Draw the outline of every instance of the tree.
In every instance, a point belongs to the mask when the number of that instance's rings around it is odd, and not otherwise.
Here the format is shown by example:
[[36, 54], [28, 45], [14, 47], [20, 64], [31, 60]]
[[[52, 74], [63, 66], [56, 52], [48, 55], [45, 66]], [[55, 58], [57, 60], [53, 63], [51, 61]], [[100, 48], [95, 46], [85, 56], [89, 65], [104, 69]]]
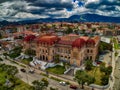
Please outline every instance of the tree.
[[67, 34], [73, 33], [73, 29], [69, 27], [68, 27], [66, 31], [64, 32]]
[[102, 51], [108, 50], [112, 51], [112, 44], [107, 43], [103, 42], [100, 42], [99, 51], [100, 52], [104, 52]]
[[107, 75], [102, 75], [101, 82], [102, 85], [107, 85], [108, 84], [109, 76]]
[[44, 90], [47, 86], [48, 88], [49, 83], [47, 79], [46, 78], [42, 78], [41, 81], [36, 80], [31, 83], [34, 85], [35, 90]]
[[54, 59], [55, 63], [59, 63], [60, 61], [60, 56], [57, 54], [56, 54]]
[[85, 69], [87, 70], [91, 70], [93, 66], [92, 61], [93, 60], [86, 60], [85, 65]]
[[96, 30], [96, 28], [92, 28], [92, 32], [95, 32]]
[[107, 75], [110, 75], [112, 71], [112, 66], [108, 66], [105, 71], [106, 76]]
[[100, 71], [105, 73], [105, 75], [110, 75], [112, 71], [112, 66], [105, 67], [105, 64], [103, 62], [100, 66]]
[[50, 87], [50, 90], [58, 90], [58, 88], [56, 88]]
[[75, 75], [75, 79], [78, 83], [80, 85], [81, 84], [82, 85], [82, 89], [84, 89], [84, 85], [85, 83], [89, 84], [94, 83], [95, 79], [95, 78], [89, 75], [84, 71], [80, 70], [78, 70]]
[[84, 28], [83, 30], [82, 28], [82, 32], [84, 35], [86, 30]]
[[105, 69], [105, 63], [101, 63], [100, 66], [100, 70], [101, 72], [105, 72], [106, 70], [105, 71], [106, 67]]
[[47, 79], [46, 78], [42, 78], [41, 81], [45, 83], [44, 84], [47, 88], [49, 84], [49, 83]]
[[35, 50], [33, 50], [29, 48], [30, 49], [26, 49], [25, 52], [26, 55], [33, 55], [34, 57], [35, 53]]
[[45, 88], [44, 82], [36, 80], [31, 83], [34, 85], [35, 90], [44, 90]]

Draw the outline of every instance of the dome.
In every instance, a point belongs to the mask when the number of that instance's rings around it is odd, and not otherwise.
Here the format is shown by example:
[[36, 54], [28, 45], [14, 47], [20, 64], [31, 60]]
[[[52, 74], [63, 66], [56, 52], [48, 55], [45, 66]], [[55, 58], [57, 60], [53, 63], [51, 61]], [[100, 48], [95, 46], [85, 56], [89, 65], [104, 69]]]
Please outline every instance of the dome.
[[92, 39], [88, 39], [87, 42], [87, 44], [95, 44], [95, 41]]
[[76, 39], [72, 44], [72, 47], [75, 47], [80, 48], [84, 46], [85, 44], [85, 40], [81, 38]]
[[33, 40], [37, 37], [34, 35], [29, 35], [25, 37], [24, 40], [24, 41], [28, 42]]

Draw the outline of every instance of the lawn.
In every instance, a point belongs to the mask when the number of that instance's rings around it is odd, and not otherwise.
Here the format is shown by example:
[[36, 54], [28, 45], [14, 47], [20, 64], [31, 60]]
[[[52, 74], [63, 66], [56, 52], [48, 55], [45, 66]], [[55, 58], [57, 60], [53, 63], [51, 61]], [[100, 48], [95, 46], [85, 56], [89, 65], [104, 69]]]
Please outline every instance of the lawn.
[[34, 59], [31, 58], [27, 58], [29, 59], [22, 59], [21, 62], [27, 65], [29, 65], [29, 63]]
[[64, 74], [65, 70], [65, 67], [63, 66], [57, 65], [57, 66], [49, 68], [48, 68], [45, 70], [51, 73], [58, 74]]
[[91, 71], [87, 71], [88, 74], [96, 78], [94, 79], [97, 81], [93, 82], [98, 85], [101, 85], [101, 76], [105, 73], [100, 72], [100, 68], [98, 67], [94, 67]]

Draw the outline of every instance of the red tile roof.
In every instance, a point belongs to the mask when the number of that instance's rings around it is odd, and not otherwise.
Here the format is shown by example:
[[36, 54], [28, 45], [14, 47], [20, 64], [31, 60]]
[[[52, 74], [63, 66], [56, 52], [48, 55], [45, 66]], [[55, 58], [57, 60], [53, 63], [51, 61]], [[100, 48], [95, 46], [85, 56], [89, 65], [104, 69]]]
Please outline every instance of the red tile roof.
[[72, 47], [75, 47], [80, 48], [84, 46], [86, 42], [85, 41], [85, 40], [81, 38], [77, 38], [72, 44]]
[[64, 40], [60, 40], [58, 43], [58, 44], [67, 45], [72, 45], [72, 43], [73, 41]]
[[40, 37], [39, 37], [35, 40], [39, 43], [42, 43], [53, 44], [59, 40], [60, 39], [56, 36], [42, 36]]
[[24, 40], [24, 41], [28, 42], [32, 41], [37, 37], [34, 35], [29, 35], [25, 37]]

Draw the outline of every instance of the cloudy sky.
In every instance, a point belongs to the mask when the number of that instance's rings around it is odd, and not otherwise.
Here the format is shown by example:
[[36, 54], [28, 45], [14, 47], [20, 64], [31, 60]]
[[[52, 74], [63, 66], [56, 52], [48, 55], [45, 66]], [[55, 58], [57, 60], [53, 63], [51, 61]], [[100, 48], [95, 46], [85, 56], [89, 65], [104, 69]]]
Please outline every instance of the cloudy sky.
[[103, 15], [104, 16], [120, 17], [120, 0], [0, 0], [0, 20], [6, 20], [10, 21], [26, 19], [30, 19], [45, 18], [50, 18], [48, 17], [55, 18], [67, 18], [73, 15], [78, 15], [87, 13]]

